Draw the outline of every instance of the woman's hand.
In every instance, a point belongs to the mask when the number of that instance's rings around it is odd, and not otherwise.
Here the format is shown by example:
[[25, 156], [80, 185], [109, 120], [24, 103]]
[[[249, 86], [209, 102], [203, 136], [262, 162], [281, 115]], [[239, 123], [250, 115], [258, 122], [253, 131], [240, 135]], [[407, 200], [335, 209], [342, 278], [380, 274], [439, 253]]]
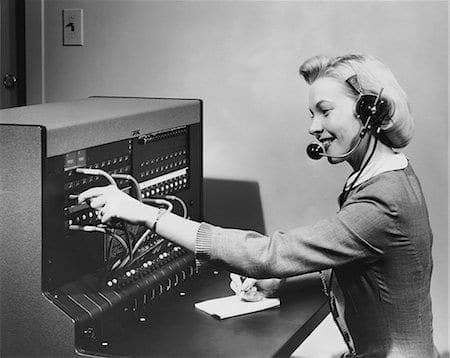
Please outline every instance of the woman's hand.
[[94, 209], [98, 211], [98, 217], [103, 224], [114, 218], [122, 219], [133, 224], [144, 224], [148, 226], [152, 224], [150, 219], [156, 216], [158, 211], [156, 208], [146, 205], [126, 194], [115, 186], [110, 185], [110, 186], [92, 188], [80, 194], [78, 198], [78, 203], [86, 202]]
[[265, 297], [272, 296], [280, 287], [282, 280], [276, 278], [266, 279], [262, 279], [258, 280], [253, 278], [246, 278], [242, 276], [232, 273], [230, 273], [231, 282], [230, 283], [230, 288], [238, 295], [240, 295], [243, 300], [252, 301], [258, 301]]

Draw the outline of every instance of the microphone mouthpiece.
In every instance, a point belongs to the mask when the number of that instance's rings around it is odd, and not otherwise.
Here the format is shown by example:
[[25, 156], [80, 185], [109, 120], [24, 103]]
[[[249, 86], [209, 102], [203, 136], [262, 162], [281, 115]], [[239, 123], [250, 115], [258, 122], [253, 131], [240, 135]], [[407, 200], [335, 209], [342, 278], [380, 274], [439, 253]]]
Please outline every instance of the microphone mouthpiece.
[[321, 155], [325, 152], [324, 151], [323, 147], [316, 143], [312, 143], [308, 145], [306, 149], [307, 154], [311, 159], [316, 160], [320, 159], [324, 156]]

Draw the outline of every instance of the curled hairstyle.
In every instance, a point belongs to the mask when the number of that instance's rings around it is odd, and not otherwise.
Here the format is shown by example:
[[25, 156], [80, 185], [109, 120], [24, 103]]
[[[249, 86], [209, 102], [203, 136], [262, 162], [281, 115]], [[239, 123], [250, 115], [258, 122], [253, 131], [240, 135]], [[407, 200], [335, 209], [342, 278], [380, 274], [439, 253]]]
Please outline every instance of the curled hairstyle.
[[383, 87], [382, 97], [389, 104], [389, 112], [385, 119], [383, 117], [378, 137], [385, 144], [394, 148], [401, 148], [406, 146], [411, 139], [414, 133], [414, 124], [406, 94], [400, 86], [389, 68], [377, 59], [371, 56], [360, 54], [350, 54], [333, 58], [320, 55], [311, 58], [305, 61], [300, 67], [299, 71], [307, 83], [311, 85], [318, 79], [322, 77], [331, 77], [341, 81], [348, 91], [348, 95], [356, 99], [358, 95], [354, 91], [345, 81], [351, 76], [356, 74], [359, 83], [364, 94], [370, 94], [377, 95]]

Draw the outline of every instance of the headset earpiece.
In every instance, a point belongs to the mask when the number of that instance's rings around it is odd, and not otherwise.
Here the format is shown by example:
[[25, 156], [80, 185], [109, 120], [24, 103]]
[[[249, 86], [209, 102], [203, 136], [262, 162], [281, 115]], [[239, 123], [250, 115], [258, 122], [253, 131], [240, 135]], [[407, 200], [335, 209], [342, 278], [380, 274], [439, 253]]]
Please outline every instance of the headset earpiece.
[[357, 118], [361, 120], [363, 125], [366, 125], [367, 120], [371, 119], [369, 124], [375, 131], [382, 123], [389, 111], [388, 105], [385, 99], [382, 98], [378, 99], [378, 96], [370, 94], [361, 94], [355, 102], [354, 109], [354, 113]]
[[[368, 130], [378, 131], [379, 128], [389, 113], [389, 106], [386, 100], [382, 96], [383, 88], [379, 91], [378, 95], [368, 94], [363, 94], [363, 89], [358, 80], [356, 73], [346, 79], [346, 83], [352, 88], [354, 92], [358, 94], [358, 97], [355, 102], [354, 107], [354, 116], [361, 120], [363, 125]], [[368, 119], [371, 122], [367, 123]], [[364, 130], [364, 135], [366, 131]]]

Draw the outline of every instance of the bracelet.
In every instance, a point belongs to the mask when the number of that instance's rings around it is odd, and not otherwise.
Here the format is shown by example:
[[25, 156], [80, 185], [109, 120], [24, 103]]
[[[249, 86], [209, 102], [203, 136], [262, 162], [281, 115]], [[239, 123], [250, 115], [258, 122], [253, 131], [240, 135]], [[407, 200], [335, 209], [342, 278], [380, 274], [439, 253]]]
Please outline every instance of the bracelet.
[[167, 211], [166, 209], [159, 209], [158, 213], [154, 222], [150, 229], [155, 233], [156, 233], [157, 224], [158, 222]]

